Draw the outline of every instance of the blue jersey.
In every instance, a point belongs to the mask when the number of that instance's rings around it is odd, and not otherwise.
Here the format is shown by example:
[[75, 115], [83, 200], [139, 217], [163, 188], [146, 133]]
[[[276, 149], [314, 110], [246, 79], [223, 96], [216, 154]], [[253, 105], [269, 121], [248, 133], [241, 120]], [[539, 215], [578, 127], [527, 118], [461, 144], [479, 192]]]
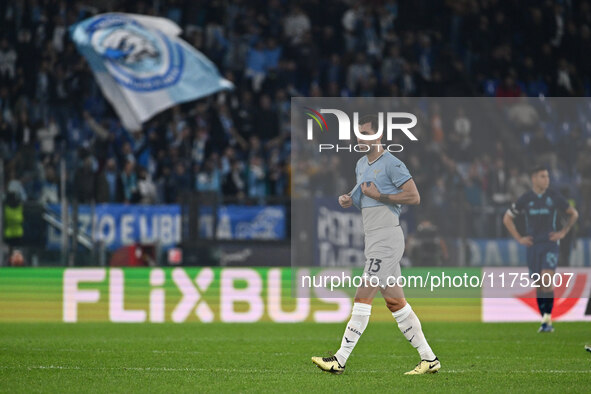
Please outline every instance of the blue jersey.
[[399, 216], [401, 208], [401, 204], [386, 204], [364, 195], [361, 190], [361, 183], [366, 182], [373, 182], [381, 193], [386, 194], [397, 194], [401, 192], [402, 185], [412, 178], [404, 163], [386, 150], [380, 157], [370, 164], [366, 154], [358, 160], [355, 171], [357, 184], [351, 193], [353, 203], [358, 209], [386, 205], [395, 214]]
[[559, 193], [551, 189], [547, 189], [545, 193], [538, 195], [532, 190], [525, 193], [511, 206], [510, 212], [513, 216], [524, 215], [525, 219], [526, 231], [526, 236], [532, 236], [534, 243], [547, 242], [553, 242], [549, 240], [549, 233], [557, 231], [557, 223], [560, 213], [564, 213], [569, 207], [568, 201]]

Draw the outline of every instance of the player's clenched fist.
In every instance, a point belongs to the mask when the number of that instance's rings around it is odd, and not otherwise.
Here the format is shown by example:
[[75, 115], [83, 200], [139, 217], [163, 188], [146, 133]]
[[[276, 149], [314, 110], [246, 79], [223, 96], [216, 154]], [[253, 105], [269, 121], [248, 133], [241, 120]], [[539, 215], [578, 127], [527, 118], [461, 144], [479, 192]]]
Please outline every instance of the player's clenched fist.
[[338, 201], [341, 207], [346, 208], [348, 208], [352, 206], [352, 201], [351, 197], [347, 194], [343, 194], [345, 195], [341, 195], [338, 199]]
[[376, 186], [374, 182], [367, 182], [367, 186], [365, 182], [361, 184], [361, 189], [363, 194], [367, 196], [376, 200], [379, 200], [380, 196], [380, 193]]

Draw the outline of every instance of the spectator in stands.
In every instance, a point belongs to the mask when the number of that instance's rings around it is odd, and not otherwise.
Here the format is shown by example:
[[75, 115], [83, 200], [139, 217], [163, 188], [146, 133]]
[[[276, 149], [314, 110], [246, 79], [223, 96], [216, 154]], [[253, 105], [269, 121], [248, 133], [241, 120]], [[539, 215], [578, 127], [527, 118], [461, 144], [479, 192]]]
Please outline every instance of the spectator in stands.
[[536, 129], [539, 123], [539, 115], [537, 111], [528, 99], [522, 93], [522, 97], [508, 108], [508, 117], [514, 123], [516, 130], [522, 133], [530, 132]]
[[138, 178], [137, 184], [138, 194], [139, 203], [146, 205], [155, 204], [157, 201], [157, 194], [156, 187], [151, 178], [151, 177], [146, 169], [141, 166], [138, 170], [137, 178]]
[[248, 193], [249, 197], [263, 199], [266, 195], [266, 187], [265, 170], [261, 156], [253, 156], [250, 160], [248, 170]]
[[0, 111], [0, 159], [8, 158], [12, 156], [11, 150], [13, 142], [13, 136], [12, 129], [9, 124], [4, 117], [3, 111]]
[[556, 85], [556, 91], [559, 96], [575, 96], [580, 94], [582, 89], [581, 84], [578, 78], [577, 78], [574, 66], [570, 64], [563, 58], [559, 62], [555, 83]]
[[521, 173], [517, 167], [511, 167], [509, 173], [509, 177], [507, 181], [507, 188], [510, 194], [510, 200], [515, 201], [522, 195], [531, 188], [530, 182], [529, 178], [526, 173], [522, 172]]
[[123, 202], [127, 204], [136, 202], [138, 200], [137, 177], [135, 171], [135, 162], [129, 160], [125, 162], [123, 171], [121, 174], [120, 179], [122, 190], [123, 198]]
[[39, 151], [42, 159], [48, 155], [52, 155], [55, 151], [55, 141], [56, 137], [60, 135], [60, 132], [54, 118], [52, 116], [46, 124], [42, 124], [37, 130], [37, 140], [39, 141], [40, 147]]
[[278, 137], [279, 135], [279, 120], [277, 112], [272, 105], [271, 98], [266, 94], [261, 96], [259, 103], [259, 109], [257, 112], [255, 123], [255, 127], [258, 137], [264, 142], [268, 142]]
[[296, 45], [300, 43], [304, 35], [311, 30], [311, 23], [309, 18], [304, 12], [301, 7], [297, 5], [293, 5], [290, 12], [286, 17], [284, 23], [284, 33], [288, 40], [290, 45]]
[[24, 221], [23, 204], [23, 200], [21, 200], [18, 193], [9, 190], [2, 208], [3, 210], [3, 232], [2, 236], [9, 247], [9, 255], [18, 247], [21, 246], [24, 234], [24, 229], [23, 225]]
[[99, 173], [97, 183], [97, 202], [102, 203], [115, 203], [123, 200], [122, 181], [118, 176], [116, 162], [114, 158], [109, 158], [106, 162], [101, 172]]
[[437, 145], [442, 145], [444, 141], [445, 135], [443, 128], [443, 123], [442, 118], [440, 112], [440, 107], [438, 103], [433, 103], [431, 110], [431, 117], [430, 121], [431, 131], [431, 141]]
[[166, 166], [162, 170], [162, 175], [159, 179], [157, 185], [158, 199], [160, 203], [167, 204], [176, 203], [176, 189], [175, 180], [172, 176], [170, 167]]
[[344, 29], [345, 48], [348, 53], [354, 52], [358, 50], [358, 41], [359, 39], [357, 35], [358, 29], [363, 13], [360, 3], [354, 2], [352, 7], [350, 8], [343, 14], [341, 22]]
[[183, 193], [190, 190], [193, 190], [193, 183], [187, 171], [185, 164], [181, 161], [176, 163], [174, 173], [172, 177], [173, 181], [172, 183], [173, 187], [172, 194], [169, 196], [173, 198], [169, 202], [178, 202], [182, 196]]
[[510, 198], [510, 190], [508, 186], [509, 177], [505, 165], [505, 163], [502, 157], [498, 157], [495, 159], [494, 166], [489, 171], [489, 177], [487, 181], [489, 198], [494, 204], [505, 205], [512, 201]]
[[470, 119], [466, 116], [464, 108], [460, 107], [458, 109], [456, 117], [453, 124], [453, 130], [450, 134], [448, 147], [454, 158], [459, 161], [466, 162], [470, 161], [471, 157], [472, 139], [471, 132], [472, 134], [472, 125]]
[[29, 120], [28, 112], [23, 109], [18, 116], [18, 120], [16, 124], [15, 133], [15, 141], [17, 145], [22, 147], [31, 148], [35, 141], [35, 137], [34, 133], [33, 128]]
[[9, 42], [7, 38], [3, 38], [0, 42], [0, 84], [7, 86], [15, 79], [16, 73], [16, 64], [18, 56], [12, 45]]
[[95, 201], [96, 195], [95, 185], [96, 179], [95, 181], [94, 161], [92, 155], [84, 153], [85, 157], [82, 165], [77, 169], [74, 180], [75, 184], [76, 198], [79, 204], [87, 204]]
[[50, 164], [45, 167], [45, 178], [42, 185], [39, 200], [43, 204], [55, 204], [59, 203], [59, 194], [58, 179], [55, 170]]
[[196, 190], [203, 192], [212, 192], [217, 193], [221, 192], [220, 171], [217, 164], [217, 157], [212, 157], [205, 162], [202, 169], [197, 173], [196, 178]]
[[250, 48], [247, 55], [245, 76], [251, 80], [252, 86], [252, 90], [255, 92], [259, 92], [265, 79], [267, 70], [266, 63], [266, 57], [264, 43], [260, 38], [255, 45], [256, 46]]
[[394, 45], [389, 48], [388, 56], [383, 59], [380, 74], [383, 81], [390, 84], [397, 83], [402, 74], [405, 61], [400, 55], [400, 50], [398, 46]]
[[355, 95], [359, 88], [362, 81], [369, 80], [373, 73], [371, 66], [367, 61], [366, 57], [363, 53], [359, 53], [356, 55], [356, 59], [354, 63], [350, 65], [347, 71], [347, 89]]
[[244, 176], [244, 172], [241, 161], [236, 160], [231, 160], [231, 169], [229, 173], [225, 177], [223, 182], [223, 186], [222, 190], [224, 195], [231, 197], [236, 197], [240, 199], [245, 197], [246, 184]]
[[520, 97], [522, 94], [521, 89], [515, 83], [515, 79], [511, 76], [507, 76], [503, 81], [503, 83], [498, 86], [495, 93], [496, 97], [503, 98], [511, 98]]
[[279, 64], [282, 54], [283, 50], [276, 39], [272, 36], [267, 39], [267, 45], [264, 52], [265, 58], [265, 67], [267, 72], [271, 72], [275, 71], [279, 68]]
[[10, 169], [9, 172], [7, 191], [9, 193], [13, 193], [16, 198], [22, 202], [27, 200], [27, 194], [20, 178], [16, 176], [16, 172], [14, 169]]
[[548, 163], [551, 169], [557, 168], [557, 156], [554, 150], [552, 142], [550, 141], [542, 128], [538, 128], [533, 135], [529, 144], [529, 149], [532, 154], [536, 156], [539, 161], [544, 163]]

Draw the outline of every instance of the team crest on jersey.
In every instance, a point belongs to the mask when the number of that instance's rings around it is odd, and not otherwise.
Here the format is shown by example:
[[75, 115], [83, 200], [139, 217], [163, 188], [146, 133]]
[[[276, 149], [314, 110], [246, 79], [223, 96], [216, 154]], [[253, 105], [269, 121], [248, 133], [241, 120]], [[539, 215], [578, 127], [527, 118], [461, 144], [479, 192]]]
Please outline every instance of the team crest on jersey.
[[377, 170], [373, 170], [375, 179], [377, 179], [377, 176], [380, 171], [381, 173], [381, 169]]
[[152, 91], [168, 87], [176, 83], [182, 73], [184, 65], [184, 60], [181, 47], [173, 42], [161, 32], [149, 29], [135, 20], [124, 15], [116, 14], [108, 14], [98, 19], [86, 28], [93, 49], [102, 56], [111, 75], [122, 85], [134, 91]]
[[548, 206], [552, 206], [553, 204], [553, 200], [549, 197], [547, 197], [546, 201], [546, 205]]

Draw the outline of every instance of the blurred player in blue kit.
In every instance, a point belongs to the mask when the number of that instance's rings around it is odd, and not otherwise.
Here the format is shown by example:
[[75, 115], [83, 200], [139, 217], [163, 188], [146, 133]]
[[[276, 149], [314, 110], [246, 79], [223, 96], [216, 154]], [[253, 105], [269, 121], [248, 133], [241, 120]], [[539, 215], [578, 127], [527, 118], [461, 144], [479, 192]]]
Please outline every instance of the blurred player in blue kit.
[[[356, 167], [356, 186], [350, 193], [340, 196], [338, 202], [344, 209], [354, 205], [361, 210], [365, 239], [365, 257], [364, 278], [378, 279], [372, 282], [368, 280], [357, 289], [351, 316], [344, 333], [339, 350], [332, 357], [312, 357], [312, 361], [322, 370], [335, 374], [340, 374], [344, 372], [347, 360], [368, 325], [374, 297], [379, 289], [401, 332], [418, 352], [421, 360], [414, 369], [405, 373], [411, 375], [433, 373], [439, 371], [441, 365], [428, 343], [423, 333], [420, 321], [410, 305], [406, 302], [402, 288], [396, 286], [390, 278], [398, 278], [401, 274], [400, 263], [404, 250], [404, 235], [399, 222], [400, 209], [402, 204], [415, 205], [420, 204], [420, 196], [416, 186], [404, 163], [387, 151], [381, 144], [381, 137], [371, 140], [380, 128], [378, 116], [368, 115], [359, 119], [359, 133], [369, 138], [358, 140], [359, 145], [367, 145], [368, 152], [358, 160]], [[377, 287], [370, 283], [380, 283]]]
[[[547, 275], [554, 275], [558, 262], [560, 240], [564, 238], [576, 222], [578, 218], [578, 213], [561, 194], [554, 190], [549, 188], [550, 182], [548, 169], [540, 165], [530, 170], [532, 189], [521, 196], [504, 215], [503, 222], [510, 234], [522, 245], [527, 246], [527, 262], [530, 274]], [[537, 301], [542, 320], [538, 332], [554, 332], [551, 317], [554, 301], [554, 295], [552, 281], [545, 281], [549, 286], [544, 286], [544, 280], [537, 281], [540, 286], [537, 290]], [[525, 219], [525, 235], [521, 235], [517, 229], [513, 219], [519, 215], [523, 215]], [[562, 229], [557, 230], [557, 223], [563, 213], [567, 216], [568, 220]]]

